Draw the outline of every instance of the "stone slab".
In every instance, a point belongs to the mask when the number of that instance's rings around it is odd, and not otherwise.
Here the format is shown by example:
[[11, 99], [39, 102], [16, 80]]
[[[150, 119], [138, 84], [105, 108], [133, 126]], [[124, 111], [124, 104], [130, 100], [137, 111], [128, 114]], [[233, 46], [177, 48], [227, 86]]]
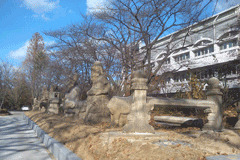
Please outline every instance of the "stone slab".
[[187, 122], [188, 121], [196, 121], [200, 119], [197, 118], [183, 117], [169, 116], [154, 116], [154, 120], [156, 121], [160, 121], [172, 123], [182, 124]]
[[155, 122], [155, 124], [163, 126], [177, 127], [181, 127], [181, 124], [173, 123], [157, 122]]

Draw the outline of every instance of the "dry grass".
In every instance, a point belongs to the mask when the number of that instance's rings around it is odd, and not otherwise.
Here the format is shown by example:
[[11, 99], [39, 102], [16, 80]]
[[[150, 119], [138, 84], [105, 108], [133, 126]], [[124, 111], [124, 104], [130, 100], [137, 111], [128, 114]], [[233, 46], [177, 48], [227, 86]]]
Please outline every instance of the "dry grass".
[[[117, 159], [121, 160], [130, 159], [134, 160], [137, 159], [141, 160], [144, 159], [149, 160], [153, 159], [180, 160], [184, 159], [189, 160], [204, 160], [206, 156], [222, 154], [233, 154], [240, 153], [240, 149], [221, 140], [212, 139], [211, 137], [203, 136], [199, 136], [200, 129], [196, 128], [184, 128], [166, 129], [160, 128], [155, 131], [160, 136], [132, 136], [134, 135], [124, 136], [121, 132], [122, 128], [113, 128], [110, 124], [106, 123], [95, 125], [87, 125], [83, 123], [83, 121], [78, 118], [73, 118], [56, 115], [52, 115], [39, 112], [26, 112], [26, 114], [51, 136], [62, 143], [80, 157], [87, 160], [113, 160]], [[180, 144], [176, 145], [162, 146], [160, 147], [154, 143], [163, 140], [175, 141], [180, 140], [190, 144], [191, 146], [182, 145]], [[109, 133], [120, 133], [116, 135], [112, 135]]]

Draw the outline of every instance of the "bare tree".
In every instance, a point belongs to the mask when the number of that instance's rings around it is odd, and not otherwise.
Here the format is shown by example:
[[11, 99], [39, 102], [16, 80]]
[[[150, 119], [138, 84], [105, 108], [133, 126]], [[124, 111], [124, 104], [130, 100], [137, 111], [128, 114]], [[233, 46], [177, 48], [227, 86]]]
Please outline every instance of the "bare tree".
[[[56, 64], [51, 68], [55, 68], [55, 71], [61, 69], [61, 79], [59, 82], [64, 86], [66, 86], [66, 82], [72, 78], [74, 74], [79, 74], [79, 86], [85, 88], [81, 90], [88, 90], [91, 82], [90, 79], [90, 72], [92, 64], [96, 61], [101, 61], [104, 65], [105, 70], [113, 75], [117, 73], [115, 72], [119, 67], [116, 61], [117, 57], [111, 52], [115, 49], [108, 44], [100, 42], [90, 38], [90, 37], [86, 36], [83, 32], [79, 31], [79, 26], [73, 25], [64, 29], [53, 31], [45, 32], [46, 35], [54, 38], [56, 43], [48, 47], [48, 49], [51, 53], [50, 54], [51, 61]], [[114, 65], [116, 67], [111, 67]], [[114, 81], [113, 79], [110, 80]]]
[[14, 73], [13, 67], [9, 64], [9, 63], [1, 61], [0, 66], [0, 109], [2, 109], [4, 104], [7, 104], [8, 103], [7, 100], [9, 94], [11, 90], [13, 83], [12, 85], [12, 81]]
[[31, 89], [31, 85], [29, 81], [27, 81], [27, 76], [23, 73], [21, 69], [19, 69], [14, 72], [15, 73], [13, 78], [12, 81], [13, 85], [11, 89], [10, 95], [9, 95], [11, 103], [11, 108], [14, 109], [19, 109], [23, 106], [26, 105], [31, 106], [33, 97], [32, 99]]
[[142, 49], [140, 59], [141, 65], [137, 68], [145, 68], [147, 72], [148, 84], [151, 84], [157, 72], [160, 70], [170, 54], [177, 50], [176, 43], [173, 43], [181, 37], [181, 43], [184, 48], [185, 44], [185, 37], [188, 36], [189, 28], [184, 29], [172, 35], [165, 47], [166, 54], [154, 69], [151, 63], [152, 52], [159, 39], [160, 38], [168, 34], [197, 22], [201, 17], [201, 15], [206, 8], [212, 1], [210, 0], [206, 1], [200, 0], [132, 0], [115, 0], [113, 1], [109, 1], [107, 5], [102, 8], [97, 8], [97, 12], [92, 12], [88, 21], [88, 25], [86, 25], [85, 30], [89, 36], [96, 39], [105, 41], [111, 44], [119, 50], [124, 55], [122, 61], [124, 66], [128, 66], [124, 63], [136, 59], [130, 59], [132, 52], [128, 53], [126, 49], [122, 51], [121, 50], [132, 44], [130, 39], [134, 39], [135, 45], [139, 45], [141, 41], [144, 47]]

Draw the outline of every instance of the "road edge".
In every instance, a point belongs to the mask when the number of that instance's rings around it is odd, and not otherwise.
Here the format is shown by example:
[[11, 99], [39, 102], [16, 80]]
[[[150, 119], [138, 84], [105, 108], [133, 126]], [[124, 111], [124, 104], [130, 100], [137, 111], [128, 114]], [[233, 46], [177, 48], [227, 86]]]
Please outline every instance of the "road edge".
[[80, 158], [74, 153], [68, 149], [61, 143], [56, 140], [50, 136], [44, 131], [34, 122], [27, 116], [24, 113], [23, 115], [23, 119], [27, 121], [27, 125], [37, 134], [37, 136], [45, 146], [53, 155], [57, 160], [83, 160]]

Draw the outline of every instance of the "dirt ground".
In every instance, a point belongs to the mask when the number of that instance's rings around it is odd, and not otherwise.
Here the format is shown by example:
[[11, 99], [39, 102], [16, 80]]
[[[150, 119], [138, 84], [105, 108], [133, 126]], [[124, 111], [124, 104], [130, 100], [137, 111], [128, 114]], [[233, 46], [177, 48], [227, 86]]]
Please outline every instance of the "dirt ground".
[[154, 160], [158, 159], [165, 160], [180, 160], [184, 159], [189, 160], [204, 160], [206, 156], [219, 155], [240, 154], [240, 140], [239, 133], [229, 130], [225, 130], [219, 133], [209, 132], [204, 132], [197, 128], [185, 128], [181, 129], [177, 128], [166, 129], [162, 128], [157, 128], [155, 135], [151, 134], [146, 135], [138, 134], [125, 134], [121, 132], [123, 128], [116, 128], [107, 123], [95, 125], [86, 125], [80, 119], [48, 114], [37, 111], [32, 111], [30, 112], [25, 112], [25, 114], [38, 124], [41, 128], [51, 136], [62, 143], [84, 160]]

